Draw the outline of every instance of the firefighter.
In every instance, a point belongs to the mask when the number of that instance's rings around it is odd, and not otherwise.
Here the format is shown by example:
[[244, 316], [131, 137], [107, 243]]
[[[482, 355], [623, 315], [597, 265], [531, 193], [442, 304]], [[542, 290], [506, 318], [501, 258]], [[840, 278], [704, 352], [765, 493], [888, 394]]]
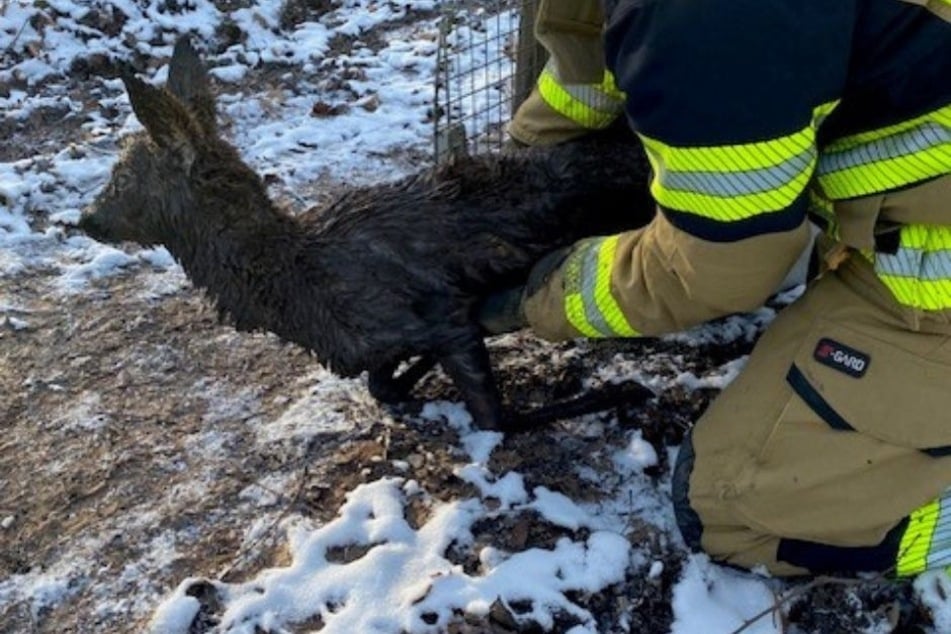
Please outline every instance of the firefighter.
[[527, 325], [546, 338], [655, 336], [761, 305], [810, 241], [810, 218], [825, 230], [814, 248], [819, 270], [799, 299], [782, 311], [760, 339], [740, 376], [719, 395], [682, 443], [673, 476], [673, 508], [686, 543], [720, 561], [748, 568], [761, 565], [778, 575], [844, 571], [883, 571], [907, 577], [951, 562], [951, 0], [614, 0], [601, 7], [591, 1], [541, 0], [536, 29], [551, 57], [533, 93], [511, 122], [510, 135], [529, 146], [557, 143], [608, 125], [621, 114], [645, 146], [654, 171], [651, 190], [660, 211], [644, 229], [583, 241], [538, 263], [525, 287], [487, 299], [479, 317], [491, 333]]

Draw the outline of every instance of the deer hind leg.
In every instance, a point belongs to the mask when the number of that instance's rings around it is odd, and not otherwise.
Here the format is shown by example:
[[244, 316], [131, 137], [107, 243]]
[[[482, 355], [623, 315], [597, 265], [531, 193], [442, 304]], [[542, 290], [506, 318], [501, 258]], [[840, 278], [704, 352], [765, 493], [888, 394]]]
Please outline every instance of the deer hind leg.
[[636, 381], [627, 381], [622, 383], [605, 385], [593, 391], [581, 394], [567, 399], [551, 402], [527, 411], [508, 411], [504, 424], [504, 432], [527, 432], [558, 421], [619, 408], [639, 406], [656, 396], [649, 388]]
[[492, 372], [489, 355], [481, 336], [474, 331], [469, 337], [461, 341], [460, 345], [438, 357], [438, 362], [460, 391], [475, 425], [478, 429], [489, 430], [501, 429], [503, 420], [501, 400]]
[[382, 403], [391, 404], [397, 404], [409, 400], [410, 393], [413, 388], [436, 364], [436, 359], [430, 355], [423, 355], [414, 362], [400, 374], [396, 375], [399, 362], [391, 362], [368, 372], [368, 389], [373, 397]]

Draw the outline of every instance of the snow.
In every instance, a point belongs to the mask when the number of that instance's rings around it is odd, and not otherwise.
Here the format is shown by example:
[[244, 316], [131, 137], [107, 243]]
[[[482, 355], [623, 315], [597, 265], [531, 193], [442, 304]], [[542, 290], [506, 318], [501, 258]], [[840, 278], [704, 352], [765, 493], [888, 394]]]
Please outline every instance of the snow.
[[[571, 602], [565, 594], [574, 591], [596, 591], [624, 578], [630, 545], [624, 537], [608, 531], [593, 532], [585, 541], [560, 540], [552, 550], [536, 549], [482, 560], [487, 567], [483, 575], [469, 575], [443, 555], [450, 544], [470, 540], [469, 528], [486, 511], [478, 500], [466, 500], [437, 506], [428, 522], [414, 532], [404, 518], [403, 480], [386, 479], [356, 488], [348, 497], [338, 519], [314, 531], [299, 532], [291, 536], [292, 566], [263, 572], [258, 578], [243, 584], [216, 584], [229, 603], [222, 624], [222, 632], [252, 632], [252, 623], [267, 627], [304, 620], [317, 612], [326, 623], [325, 632], [438, 632], [447, 624], [455, 609], [483, 615], [500, 596], [506, 601], [531, 600], [534, 609], [527, 616], [550, 628], [557, 610], [564, 610], [585, 620], [589, 631], [596, 631], [591, 615]], [[152, 631], [182, 631], [167, 628], [183, 613], [190, 613], [192, 598], [185, 594], [192, 581], [184, 582], [156, 613]], [[341, 563], [328, 560], [328, 552], [332, 547], [368, 547], [363, 555], [352, 561]]]
[[[300, 439], [312, 437], [322, 433], [345, 430], [351, 427], [352, 423], [340, 409], [332, 406], [341, 399], [364, 403], [368, 409], [374, 408], [371, 399], [355, 380], [339, 378], [321, 367], [303, 380], [309, 387], [304, 395], [288, 405], [279, 420], [256, 426], [258, 441], [265, 444], [291, 439]], [[314, 412], [320, 412], [315, 417]]]
[[[634, 573], [656, 579], [664, 569], [660, 561], [646, 567], [637, 565], [633, 546], [624, 535], [624, 514], [633, 510], [621, 500], [654, 497], [654, 504], [642, 500], [636, 510], [641, 518], [670, 527], [672, 520], [665, 494], [649, 490], [647, 480], [627, 479], [614, 504], [581, 505], [562, 494], [539, 486], [528, 492], [518, 472], [494, 473], [484, 464], [486, 437], [498, 434], [468, 431], [459, 445], [473, 448], [457, 475], [478, 488], [480, 497], [433, 505], [428, 521], [414, 531], [405, 520], [409, 498], [428, 497], [417, 481], [390, 477], [360, 486], [350, 493], [336, 520], [315, 529], [294, 527], [288, 529], [292, 564], [264, 571], [249, 581], [233, 585], [211, 580], [228, 606], [219, 630], [223, 632], [251, 632], [255, 626], [275, 629], [319, 614], [327, 632], [441, 632], [455, 611], [486, 615], [494, 601], [531, 606], [519, 616], [551, 628], [558, 614], [570, 614], [582, 623], [572, 631], [598, 632], [594, 616], [570, 599], [573, 592], [598, 592]], [[774, 600], [766, 579], [723, 569], [700, 556], [693, 556], [675, 590], [675, 633], [729, 632]], [[551, 524], [574, 531], [589, 529], [587, 538], [560, 538], [552, 549], [533, 548], [512, 554], [487, 546], [480, 554], [481, 569], [473, 575], [446, 557], [449, 547], [471, 544], [473, 524], [481, 519], [526, 511], [535, 511]], [[152, 632], [184, 632], [175, 625], [194, 613], [194, 599], [186, 593], [195, 580], [188, 579], [153, 613]], [[636, 458], [619, 459], [631, 472], [656, 464], [656, 454], [650, 456], [635, 433], [628, 449]], [[262, 506], [275, 502], [269, 490], [283, 488], [275, 481], [262, 493], [249, 489], [241, 495]], [[456, 417], [461, 427], [468, 420], [447, 404], [434, 404], [429, 413]], [[351, 561], [338, 562], [328, 555], [335, 549], [352, 549], [363, 554]], [[759, 623], [752, 632], [776, 632]]]
[[[712, 564], [705, 555], [692, 555], [683, 573], [681, 581], [674, 590], [673, 604], [675, 617], [671, 634], [692, 634], [696, 632], [734, 632], [750, 619], [775, 603], [775, 598], [768, 585], [755, 577]], [[770, 634], [783, 632], [782, 624], [767, 616], [756, 621], [742, 631], [752, 634]]]
[[[174, 634], [180, 632], [187, 632], [192, 622], [200, 609], [200, 602], [192, 596], [182, 596], [171, 603], [163, 605], [153, 618], [149, 629], [155, 634]], [[192, 580], [187, 580], [184, 584], [190, 584]]]
[[568, 497], [558, 492], [551, 491], [545, 487], [536, 487], [533, 491], [533, 500], [527, 507], [535, 510], [551, 524], [574, 530], [584, 527], [591, 526], [589, 513], [576, 504]]
[[914, 585], [920, 599], [925, 606], [930, 609], [936, 632], [951, 632], [951, 603], [948, 599], [951, 595], [951, 577], [947, 568], [924, 573], [915, 580]]
[[677, 376], [675, 380], [675, 384], [683, 386], [690, 390], [694, 390], [706, 388], [722, 389], [735, 379], [748, 360], [748, 356], [743, 356], [736, 359], [729, 361], [714, 372], [703, 377], [698, 377], [691, 372], [684, 372]]
[[[572, 600], [573, 593], [602, 591], [634, 574], [657, 580], [665, 569], [626, 538], [630, 517], [637, 517], [678, 540], [669, 500], [669, 473], [654, 481], [643, 471], [660, 463], [655, 449], [634, 430], [626, 447], [614, 453], [613, 499], [595, 504], [580, 503], [542, 486], [529, 489], [518, 471], [493, 472], [488, 465], [502, 434], [472, 430], [470, 418], [460, 403], [427, 403], [420, 418], [434, 425], [448, 424], [459, 433], [457, 477], [474, 486], [477, 496], [431, 505], [429, 518], [415, 530], [406, 520], [408, 500], [431, 498], [412, 477], [375, 480], [351, 490], [336, 519], [319, 527], [286, 518], [290, 563], [239, 583], [212, 582], [224, 602], [220, 632], [283, 631], [318, 614], [327, 634], [439, 632], [458, 611], [485, 615], [496, 601], [529, 605], [518, 617], [551, 628], [558, 614], [571, 614], [579, 623], [570, 633], [598, 632], [593, 615]], [[248, 35], [245, 40], [209, 57], [212, 75], [224, 85], [218, 105], [230, 139], [258, 172], [280, 176], [284, 194], [323, 176], [359, 184], [394, 178], [413, 168], [382, 158], [395, 151], [429, 151], [432, 131], [426, 116], [435, 69], [436, 29], [432, 14], [399, 29], [376, 54], [357, 42], [349, 53], [330, 55], [330, 41], [339, 34], [358, 36], [379, 25], [440, 6], [433, 0], [382, 3], [371, 0], [342, 0], [318, 22], [303, 23], [290, 32], [278, 29], [280, 1], [260, 0], [227, 15]], [[50, 291], [65, 297], [87, 291], [89, 282], [138, 266], [151, 272], [144, 296], [160, 298], [188, 284], [166, 249], [116, 249], [67, 232], [105, 182], [119, 152], [114, 138], [140, 129], [116, 80], [103, 80], [101, 106], [118, 108], [123, 114], [113, 122], [94, 112], [84, 126], [85, 145], [0, 164], [0, 279], [34, 269], [54, 268], [59, 276]], [[191, 31], [207, 43], [224, 16], [210, 0], [193, 0], [172, 16], [159, 0], [117, 2], [49, 0], [45, 3], [15, 2], [0, 3], [0, 49], [24, 54], [23, 60], [0, 69], [0, 80], [33, 86], [66, 78], [74, 61], [96, 53], [127, 60], [134, 52], [149, 58], [168, 56], [176, 33]], [[381, 415], [361, 384], [320, 369], [298, 380], [303, 389], [279, 419], [265, 423], [255, 419], [263, 395], [224, 384], [196, 386], [210, 403], [203, 427], [185, 440], [199, 460], [220, 455], [231, 438], [214, 430], [215, 420], [236, 418], [254, 425], [260, 444], [308, 438], [353, 427], [333, 402], [365, 403], [367, 416]], [[706, 634], [732, 631], [774, 602], [771, 580], [718, 567], [702, 555], [690, 555], [674, 591], [674, 634]], [[131, 534], [152, 520], [147, 510], [135, 509], [97, 538], [73, 546], [55, 567], [0, 578], [0, 606], [27, 600], [35, 616], [76, 592], [114, 535]], [[143, 546], [147, 554], [119, 572], [118, 586], [143, 598], [153, 633], [185, 633], [200, 607], [188, 590], [198, 579], [186, 577], [175, 590], [149, 587], [143, 567], [165, 568], [174, 561], [181, 534], [167, 532]], [[487, 546], [479, 552], [480, 570], [468, 573], [448, 556], [451, 546], [471, 545], [473, 524], [487, 518], [498, 519], [530, 510], [570, 533], [551, 548], [509, 552]], [[275, 95], [243, 95], [236, 85], [259, 63], [309, 66], [357, 67], [363, 74], [346, 82], [346, 91], [311, 84]], [[746, 359], [736, 359], [704, 377], [686, 371], [673, 376], [638, 368], [612, 367], [601, 378], [634, 378], [654, 389], [723, 389], [741, 369]], [[693, 345], [751, 338], [776, 315], [773, 307], [669, 337]], [[239, 494], [240, 501], [263, 510], [258, 522], [242, 528], [250, 545], [276, 518], [265, 513], [295, 486], [289, 479], [262, 475]], [[59, 107], [78, 113], [84, 106], [65, 94], [37, 95], [15, 88], [0, 98], [2, 116], [22, 121], [41, 108]], [[110, 416], [97, 410], [98, 395], [90, 391], [53, 421], [64, 434], [101, 433], [109, 426]], [[934, 610], [939, 630], [951, 631], [947, 579], [933, 576], [920, 578], [917, 590]], [[0, 328], [27, 329], [31, 320], [14, 298], [0, 297]], [[122, 33], [109, 36], [84, 24], [91, 11], [123, 13]], [[316, 98], [350, 107], [328, 120], [310, 116]], [[169, 490], [169, 497], [200, 497], [215, 476], [211, 467], [190, 490]], [[749, 634], [782, 631], [767, 617], [748, 627]], [[329, 554], [338, 548], [366, 549], [352, 561], [339, 561]], [[104, 591], [98, 611], [117, 610], [114, 597]], [[509, 27], [513, 14], [486, 23], [487, 30]], [[46, 23], [43, 5], [60, 13], [55, 24]], [[16, 526], [14, 513], [0, 520], [4, 532]], [[500, 69], [488, 69], [484, 82], [499, 82]], [[47, 227], [34, 223], [37, 210], [45, 210]], [[160, 82], [168, 72], [164, 65], [151, 78]], [[802, 288], [790, 291], [782, 301], [792, 301]]]
[[658, 457], [656, 451], [651, 444], [643, 440], [640, 430], [636, 430], [631, 433], [630, 441], [625, 449], [616, 453], [614, 457], [614, 461], [618, 469], [625, 472], [639, 472], [648, 467], [654, 466], [658, 464]]
[[6, 316], [4, 319], [4, 323], [14, 330], [17, 331], [21, 330], [25, 330], [30, 327], [28, 321], [11, 316]]
[[110, 420], [108, 415], [99, 410], [100, 398], [98, 394], [88, 392], [82, 395], [79, 402], [71, 406], [57, 418], [51, 421], [51, 425], [62, 433], [84, 433], [100, 431], [108, 427]]

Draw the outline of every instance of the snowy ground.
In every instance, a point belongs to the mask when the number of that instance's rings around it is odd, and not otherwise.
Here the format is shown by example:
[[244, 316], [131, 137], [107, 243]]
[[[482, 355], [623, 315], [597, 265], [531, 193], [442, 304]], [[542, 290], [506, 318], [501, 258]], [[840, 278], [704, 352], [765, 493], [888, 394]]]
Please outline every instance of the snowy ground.
[[[951, 631], [951, 619], [941, 601], [951, 590], [943, 576], [919, 580], [916, 588], [875, 579], [848, 585], [793, 585], [721, 568], [683, 550], [669, 504], [669, 470], [681, 436], [710, 400], [739, 371], [755, 337], [789, 296], [756, 313], [658, 341], [547, 345], [524, 333], [498, 338], [491, 346], [507, 398], [525, 403], [636, 379], [656, 392], [652, 402], [563, 423], [528, 437], [474, 431], [445, 378], [430, 376], [421, 389], [422, 411], [398, 415], [370, 400], [362, 381], [338, 379], [301, 351], [263, 335], [240, 334], [220, 324], [165, 250], [114, 249], [91, 241], [74, 229], [81, 210], [105, 183], [123, 135], [138, 128], [118, 81], [105, 77], [112, 59], [126, 60], [159, 83], [177, 33], [193, 32], [213, 70], [223, 132], [268, 182], [275, 197], [297, 211], [319, 201], [333, 188], [394, 178], [429, 164], [432, 142], [432, 93], [440, 4], [434, 0], [385, 1], [167, 0], [0, 2], [0, 601], [0, 632], [381, 632], [676, 632], [680, 634], [801, 631], [891, 631], [893, 623], [934, 623], [933, 631]], [[512, 21], [486, 20], [488, 31]], [[500, 91], [497, 76], [481, 76]]]

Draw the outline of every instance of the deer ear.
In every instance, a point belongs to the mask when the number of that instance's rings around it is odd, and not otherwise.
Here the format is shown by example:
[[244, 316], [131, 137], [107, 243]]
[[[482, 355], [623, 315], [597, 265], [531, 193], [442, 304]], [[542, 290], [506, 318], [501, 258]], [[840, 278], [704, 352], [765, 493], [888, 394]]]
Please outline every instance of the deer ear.
[[170, 64], [167, 89], [187, 106], [204, 132], [208, 134], [216, 134], [215, 111], [214, 100], [209, 89], [207, 73], [202, 62], [187, 35], [183, 35], [176, 42]]
[[196, 123], [183, 105], [167, 91], [150, 85], [126, 71], [121, 76], [124, 83], [134, 112], [152, 139], [159, 147], [181, 151], [186, 158], [193, 158], [195, 154]]

